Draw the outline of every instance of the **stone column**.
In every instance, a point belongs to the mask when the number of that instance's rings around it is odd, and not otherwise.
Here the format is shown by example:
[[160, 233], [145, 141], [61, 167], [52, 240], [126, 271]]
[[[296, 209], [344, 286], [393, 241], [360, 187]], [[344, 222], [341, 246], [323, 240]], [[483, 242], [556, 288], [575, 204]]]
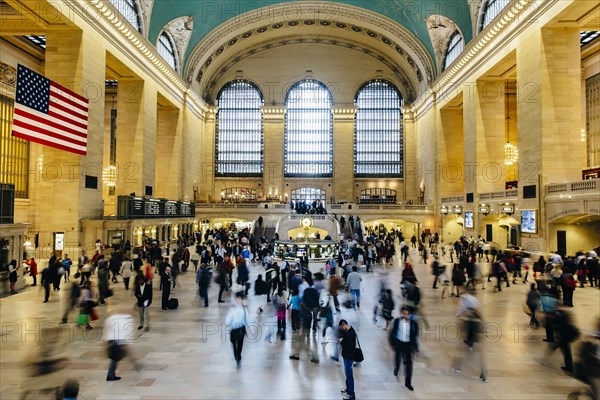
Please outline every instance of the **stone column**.
[[404, 153], [403, 166], [403, 192], [397, 194], [398, 200], [405, 204], [408, 199], [418, 199], [418, 185], [416, 181], [419, 168], [416, 159], [416, 149], [417, 145], [416, 136], [415, 117], [413, 112], [405, 108], [403, 111], [403, 149]]
[[579, 180], [586, 161], [585, 142], [580, 141], [580, 132], [582, 128], [581, 111], [581, 65], [579, 28], [545, 28], [534, 32], [520, 40], [517, 49], [517, 68], [518, 88], [517, 113], [520, 117], [517, 122], [519, 135], [519, 169], [520, 185], [536, 184], [541, 174], [541, 185], [550, 183], [548, 177], [557, 182]]
[[464, 155], [463, 124], [463, 113], [462, 106], [446, 106], [440, 110], [440, 133], [438, 142], [438, 146], [440, 178], [440, 197], [461, 196], [464, 194], [464, 181], [463, 177]]
[[[215, 198], [214, 190], [215, 170], [215, 153], [216, 107], [211, 105], [205, 115], [205, 119], [202, 124], [204, 128], [201, 134], [201, 144], [200, 148], [201, 170], [199, 190], [199, 195], [201, 200], [210, 201], [214, 201], [220, 199], [220, 195]], [[187, 123], [186, 127], [190, 127], [190, 116], [188, 113]]]
[[162, 107], [157, 110], [156, 160], [158, 167], [156, 171], [155, 196], [170, 199], [178, 199], [182, 198], [181, 188], [182, 180], [183, 161], [182, 152], [182, 129], [179, 109], [172, 107]]
[[[41, 149], [42, 160], [40, 180], [36, 183], [35, 195], [38, 204], [37, 225], [40, 234], [39, 241], [40, 247], [52, 246], [52, 232], [65, 232], [65, 250], [72, 259], [77, 256], [80, 243], [79, 222], [82, 217], [99, 217], [102, 212], [101, 170], [104, 147], [104, 106], [105, 50], [93, 33], [84, 32], [74, 29], [68, 30], [48, 30], [46, 34], [47, 45], [46, 52], [45, 75], [50, 79], [89, 99], [87, 139], [87, 156], [82, 156], [45, 146], [32, 145]], [[85, 175], [98, 177], [98, 188], [85, 188]], [[48, 254], [41, 254], [37, 256], [45, 258]]]
[[504, 146], [506, 142], [505, 135], [505, 118], [504, 81], [477, 81], [476, 86], [467, 88], [463, 100], [464, 158], [464, 192], [469, 193], [478, 193], [505, 190]]
[[263, 106], [264, 129], [264, 148], [269, 150], [264, 152], [263, 175], [263, 195], [266, 196], [270, 193], [282, 195], [287, 192], [289, 200], [291, 194], [284, 189], [284, 143], [285, 121], [285, 108], [282, 106]]
[[[156, 153], [156, 135], [157, 91], [150, 85], [146, 85], [142, 79], [121, 79], [118, 86], [117, 107], [117, 148], [116, 157], [118, 172], [118, 179], [116, 190], [116, 195], [126, 195], [134, 191], [139, 196], [145, 194], [146, 185], [152, 187], [154, 196], [155, 171], [157, 166]], [[159, 168], [168, 168], [169, 166], [159, 162]]]
[[334, 194], [329, 194], [328, 203], [332, 195], [336, 202], [344, 201], [349, 202], [357, 202], [353, 196], [354, 178], [354, 120], [355, 108], [353, 107], [337, 107], [333, 109], [333, 145], [334, 163], [333, 161], [334, 175], [333, 184]]

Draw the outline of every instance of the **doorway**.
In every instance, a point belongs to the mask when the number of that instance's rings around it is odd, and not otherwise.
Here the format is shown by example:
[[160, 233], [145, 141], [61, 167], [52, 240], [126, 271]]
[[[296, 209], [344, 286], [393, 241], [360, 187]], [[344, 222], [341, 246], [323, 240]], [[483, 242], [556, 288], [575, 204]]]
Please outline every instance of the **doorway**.
[[559, 230], [558, 232], [557, 230], [557, 250], [560, 255], [564, 257], [566, 255], [567, 251], [566, 231]]

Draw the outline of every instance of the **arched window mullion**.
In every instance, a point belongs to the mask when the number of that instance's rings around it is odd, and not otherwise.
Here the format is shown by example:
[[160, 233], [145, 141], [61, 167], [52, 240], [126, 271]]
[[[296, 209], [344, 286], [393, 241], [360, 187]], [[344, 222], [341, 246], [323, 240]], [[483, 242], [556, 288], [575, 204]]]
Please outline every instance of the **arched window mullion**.
[[172, 39], [170, 35], [163, 31], [159, 37], [157, 44], [157, 49], [162, 58], [176, 71], [178, 71], [177, 55], [176, 48]]
[[486, 26], [490, 24], [502, 11], [510, 2], [510, 0], [487, 0], [484, 5], [482, 9], [481, 23], [479, 31], [483, 30]]
[[403, 148], [402, 125], [402, 101], [400, 93], [394, 85], [387, 81], [378, 79], [367, 83], [357, 92], [355, 103], [357, 110], [355, 116], [354, 165], [354, 177], [403, 177]]
[[461, 34], [456, 30], [453, 35], [450, 37], [444, 58], [443, 66], [443, 70], [446, 70], [460, 55], [464, 49], [464, 42]]
[[225, 85], [217, 97], [218, 105], [215, 147], [215, 176], [243, 176], [247, 177], [263, 175], [263, 125], [261, 108], [263, 104], [263, 97], [259, 89], [249, 81], [243, 80], [236, 80]]
[[139, 32], [143, 34], [140, 9], [137, 0], [109, 0], [111, 3], [128, 22]]
[[332, 116], [331, 106], [332, 102], [331, 94], [324, 84], [315, 80], [309, 79], [297, 83], [289, 90], [286, 99], [287, 110], [285, 119], [284, 172], [285, 177], [329, 177], [333, 175], [333, 149]]

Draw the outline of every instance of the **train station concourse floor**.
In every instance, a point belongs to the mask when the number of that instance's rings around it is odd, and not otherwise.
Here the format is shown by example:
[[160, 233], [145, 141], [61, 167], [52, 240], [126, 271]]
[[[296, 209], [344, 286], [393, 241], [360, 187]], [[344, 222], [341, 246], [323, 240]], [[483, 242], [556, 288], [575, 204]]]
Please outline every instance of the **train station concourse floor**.
[[[100, 319], [92, 323], [93, 329], [87, 330], [76, 327], [77, 310], [71, 311], [67, 324], [60, 324], [68, 293], [64, 283], [61, 291], [51, 293], [49, 302], [44, 304], [41, 287], [29, 287], [14, 295], [0, 299], [1, 344], [0, 359], [0, 399], [52, 399], [52, 390], [71, 377], [80, 383], [79, 399], [173, 399], [340, 399], [344, 383], [344, 366], [330, 358], [334, 351], [331, 332], [326, 333], [330, 343], [324, 343], [321, 335], [306, 342], [318, 355], [319, 363], [310, 362], [310, 351], [301, 352], [299, 361], [290, 360], [291, 346], [289, 324], [287, 340], [282, 341], [270, 334], [276, 330], [276, 320], [270, 303], [261, 315], [257, 315], [257, 299], [251, 294], [248, 299], [248, 309], [251, 326], [243, 348], [241, 367], [237, 370], [224, 320], [231, 303], [229, 292], [225, 303], [217, 303], [218, 288], [214, 283], [209, 291], [210, 303], [208, 308], [201, 308], [193, 271], [179, 276], [173, 296], [179, 299], [179, 309], [161, 311], [159, 287], [155, 281], [150, 330], [137, 330], [138, 317], [132, 293], [125, 291], [123, 283], [113, 284], [114, 296], [98, 307]], [[422, 310], [429, 327], [421, 320], [420, 353], [414, 358], [413, 393], [405, 389], [401, 371], [398, 378], [393, 375], [393, 353], [381, 318], [373, 322], [373, 311], [382, 278], [393, 291], [398, 315], [401, 266], [396, 263], [387, 274], [362, 272], [362, 306], [354, 310], [342, 307], [341, 313], [334, 315], [335, 324], [343, 317], [355, 328], [366, 359], [354, 369], [356, 397], [362, 399], [566, 399], [571, 392], [585, 391], [586, 385], [564, 373], [562, 356], [559, 350], [548, 356], [544, 329], [531, 330], [523, 306], [529, 285], [519, 282], [500, 292], [494, 292], [495, 280], [485, 282], [485, 290], [478, 286], [475, 296], [479, 299], [484, 320], [483, 352], [488, 371], [488, 383], [480, 381], [478, 366], [470, 360], [463, 362], [460, 374], [451, 368], [453, 358], [465, 354], [461, 325], [456, 316], [459, 300], [455, 297], [441, 298], [442, 288], [432, 289], [432, 276], [425, 264], [415, 264], [415, 271], [423, 292]], [[106, 382], [106, 373], [109, 361], [102, 335], [103, 321], [113, 311], [132, 313], [135, 324], [131, 328], [132, 342], [129, 348], [141, 367], [137, 372], [131, 358], [120, 361], [117, 371], [121, 381]], [[587, 287], [575, 290], [573, 316], [584, 337], [596, 329], [600, 307], [599, 289]], [[36, 377], [32, 362], [63, 359], [54, 365], [56, 371]], [[250, 268], [252, 281], [265, 269], [254, 263]], [[313, 264], [310, 269], [317, 272], [323, 265]], [[577, 361], [577, 344], [572, 351]]]

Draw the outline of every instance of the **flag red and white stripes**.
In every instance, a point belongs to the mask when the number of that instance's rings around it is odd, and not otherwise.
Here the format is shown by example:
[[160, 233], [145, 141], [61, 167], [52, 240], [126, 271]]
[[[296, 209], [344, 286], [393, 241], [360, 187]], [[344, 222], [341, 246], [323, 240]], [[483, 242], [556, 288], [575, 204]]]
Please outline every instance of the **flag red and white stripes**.
[[45, 145], [82, 155], [87, 154], [88, 100], [66, 88], [23, 66], [18, 64], [16, 95], [12, 132], [13, 136]]

